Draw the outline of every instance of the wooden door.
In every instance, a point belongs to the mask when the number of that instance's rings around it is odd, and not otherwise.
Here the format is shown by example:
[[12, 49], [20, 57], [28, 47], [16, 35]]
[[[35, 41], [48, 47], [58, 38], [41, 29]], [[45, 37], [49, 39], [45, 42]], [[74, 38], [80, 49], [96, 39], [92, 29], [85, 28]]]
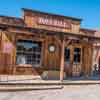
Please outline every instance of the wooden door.
[[80, 76], [82, 67], [82, 49], [81, 45], [70, 45], [66, 47], [65, 45], [65, 58], [64, 56], [65, 60], [65, 69], [66, 75], [67, 77], [74, 76]]
[[75, 76], [80, 77], [82, 73], [82, 54], [83, 50], [82, 52], [82, 46], [80, 45], [74, 45], [73, 48], [73, 56], [72, 60], [73, 58], [72, 63], [73, 63], [72, 72], [72, 76]]

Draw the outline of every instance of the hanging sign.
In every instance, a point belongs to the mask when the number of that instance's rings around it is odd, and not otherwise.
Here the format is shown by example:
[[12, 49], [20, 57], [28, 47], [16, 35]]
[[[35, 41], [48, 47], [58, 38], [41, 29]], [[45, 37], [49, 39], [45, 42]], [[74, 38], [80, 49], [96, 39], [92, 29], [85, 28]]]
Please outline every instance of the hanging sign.
[[11, 53], [13, 48], [13, 47], [12, 43], [8, 42], [6, 43], [4, 43], [3, 46], [3, 53]]

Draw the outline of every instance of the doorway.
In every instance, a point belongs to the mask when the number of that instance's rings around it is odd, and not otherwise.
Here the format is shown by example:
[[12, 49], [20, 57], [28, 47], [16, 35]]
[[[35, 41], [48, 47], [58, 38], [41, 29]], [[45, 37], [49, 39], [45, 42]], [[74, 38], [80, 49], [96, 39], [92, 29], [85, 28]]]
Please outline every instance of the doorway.
[[81, 76], [82, 68], [82, 49], [81, 45], [71, 45], [69, 46], [65, 47], [67, 46], [65, 46], [64, 62], [64, 67], [65, 65], [64, 70], [65, 68], [66, 77], [77, 77]]

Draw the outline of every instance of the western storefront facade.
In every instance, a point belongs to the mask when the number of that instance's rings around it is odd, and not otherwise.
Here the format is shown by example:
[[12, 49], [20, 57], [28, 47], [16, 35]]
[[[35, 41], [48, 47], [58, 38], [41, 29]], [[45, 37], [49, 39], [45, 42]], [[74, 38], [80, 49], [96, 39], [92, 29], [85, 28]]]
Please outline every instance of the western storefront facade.
[[17, 18], [4, 16], [0, 16], [0, 74], [3, 75], [28, 75], [39, 76], [44, 79], [59, 79], [60, 77], [61, 81], [64, 77], [66, 79], [69, 77], [74, 77], [87, 76], [91, 75], [92, 67], [93, 48], [93, 44], [95, 41], [99, 41], [99, 38], [94, 35], [95, 31], [96, 30], [84, 29], [80, 28], [81, 20], [81, 19], [58, 15], [41, 12], [28, 9], [23, 9], [24, 14], [23, 18]]

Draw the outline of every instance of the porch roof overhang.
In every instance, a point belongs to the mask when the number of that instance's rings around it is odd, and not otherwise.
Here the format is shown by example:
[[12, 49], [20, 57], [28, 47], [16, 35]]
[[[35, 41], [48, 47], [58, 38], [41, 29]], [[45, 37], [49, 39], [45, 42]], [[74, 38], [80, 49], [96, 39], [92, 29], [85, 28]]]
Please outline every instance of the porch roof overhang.
[[23, 30], [24, 29], [30, 32], [39, 33], [45, 33], [49, 35], [60, 35], [58, 34], [63, 35], [71, 37], [70, 36], [72, 37], [85, 38], [96, 40], [99, 40], [100, 42], [100, 37], [95, 36], [91, 35], [82, 34], [78, 33], [80, 34], [68, 32], [61, 32], [49, 30], [40, 28], [33, 28], [25, 26], [9, 25], [10, 24], [0, 24], [0, 29], [5, 30], [9, 28], [9, 27]]

